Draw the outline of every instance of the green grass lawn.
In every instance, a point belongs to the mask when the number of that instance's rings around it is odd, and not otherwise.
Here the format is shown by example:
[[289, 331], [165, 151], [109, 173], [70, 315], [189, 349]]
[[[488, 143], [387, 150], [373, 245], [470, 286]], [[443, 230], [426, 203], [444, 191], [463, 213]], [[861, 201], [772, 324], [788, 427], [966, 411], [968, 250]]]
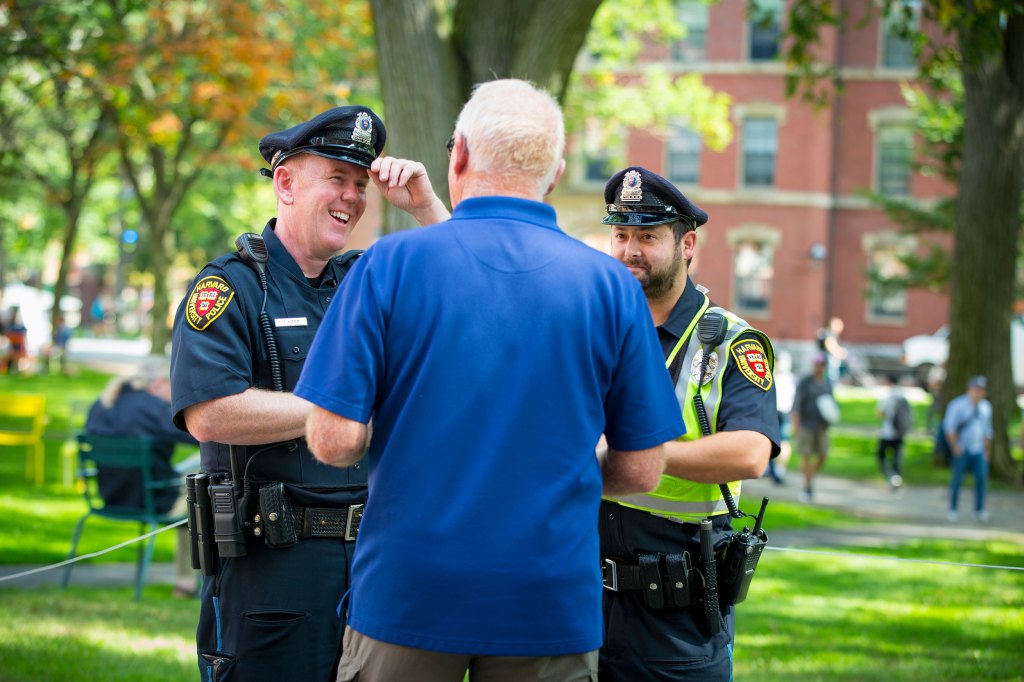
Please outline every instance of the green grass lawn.
[[[738, 609], [738, 633], [735, 649], [736, 679], [750, 681], [871, 680], [1024, 680], [1024, 573], [919, 563], [899, 563], [868, 558], [769, 551], [763, 557], [749, 597]], [[74, 585], [65, 592], [53, 588], [13, 589], [0, 582], [0, 682], [38, 682], [72, 680], [183, 680], [196, 678], [194, 636], [198, 602], [171, 598], [169, 585], [148, 585], [139, 604], [132, 600], [132, 585], [107, 590]], [[51, 563], [65, 559], [74, 521], [86, 510], [78, 491], [64, 488], [60, 479], [59, 446], [73, 429], [68, 423], [68, 408], [96, 398], [107, 377], [84, 372], [76, 377], [0, 377], [0, 392], [44, 391], [50, 399], [46, 484], [38, 489], [24, 479], [24, 451], [0, 447], [0, 564]], [[873, 400], [843, 401], [844, 425], [834, 433], [834, 448], [825, 472], [853, 478], [875, 479]], [[1024, 547], [1006, 542], [956, 542], [922, 540], [896, 547], [856, 548], [857, 554], [1024, 567]], [[771, 530], [842, 527], [865, 521], [837, 511], [818, 509], [810, 516], [805, 506], [773, 501], [769, 510]], [[929, 439], [912, 437], [906, 459], [906, 478], [912, 485], [947, 484], [949, 472], [932, 466]], [[81, 552], [92, 552], [136, 536], [136, 526], [92, 519], [86, 529]], [[162, 533], [157, 544], [156, 561], [171, 561], [174, 533]], [[91, 561], [135, 561], [133, 546]], [[759, 500], [743, 498], [743, 508], [755, 512]]]

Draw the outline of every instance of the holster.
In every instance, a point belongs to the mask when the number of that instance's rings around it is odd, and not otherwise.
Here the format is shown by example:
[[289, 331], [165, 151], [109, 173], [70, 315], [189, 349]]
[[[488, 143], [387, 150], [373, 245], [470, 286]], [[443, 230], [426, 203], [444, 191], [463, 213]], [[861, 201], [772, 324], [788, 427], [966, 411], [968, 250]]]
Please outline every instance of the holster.
[[282, 482], [273, 482], [261, 486], [259, 492], [259, 504], [263, 525], [265, 542], [269, 547], [276, 548], [286, 547], [296, 544], [298, 539], [292, 507]]

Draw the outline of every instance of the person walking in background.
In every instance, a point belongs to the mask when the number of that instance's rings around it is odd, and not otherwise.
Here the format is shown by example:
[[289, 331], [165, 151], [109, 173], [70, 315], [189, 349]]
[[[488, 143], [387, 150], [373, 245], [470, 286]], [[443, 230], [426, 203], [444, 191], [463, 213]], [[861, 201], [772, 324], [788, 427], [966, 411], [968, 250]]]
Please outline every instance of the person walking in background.
[[975, 515], [980, 522], [988, 522], [989, 515], [985, 507], [985, 497], [993, 431], [992, 422], [992, 407], [987, 398], [987, 379], [983, 376], [973, 376], [968, 380], [966, 392], [953, 399], [947, 408], [942, 424], [950, 450], [952, 474], [950, 490], [950, 503], [948, 519], [955, 522], [958, 518], [958, 496], [965, 475], [969, 470], [975, 479]]
[[786, 468], [792, 454], [791, 435], [791, 414], [795, 398], [796, 382], [792, 369], [792, 357], [789, 352], [782, 350], [777, 350], [774, 375], [780, 435], [780, 451], [778, 456], [769, 460], [765, 475], [769, 476], [776, 485], [785, 485]]
[[[106, 436], [150, 438], [152, 442], [152, 476], [154, 480], [168, 480], [182, 477], [187, 473], [198, 470], [198, 455], [174, 466], [172, 462], [176, 443], [199, 446], [197, 439], [175, 427], [172, 418], [168, 359], [161, 356], [149, 356], [130, 376], [111, 379], [99, 398], [90, 408], [84, 429], [87, 434]], [[138, 473], [115, 467], [99, 471], [99, 492], [106, 505], [143, 508], [142, 478]], [[175, 596], [193, 596], [196, 588], [196, 572], [191, 568], [188, 529], [183, 526], [178, 529], [178, 539], [175, 557]], [[163, 514], [175, 509], [185, 512], [183, 487], [156, 490], [154, 494], [156, 512]]]
[[942, 398], [942, 393], [946, 377], [945, 363], [932, 366], [925, 376], [925, 387], [931, 398], [926, 417], [926, 427], [933, 440], [933, 459], [936, 466], [946, 467], [950, 466], [950, 455], [947, 442], [943, 432], [942, 421], [945, 409]]
[[881, 418], [877, 456], [881, 472], [893, 489], [898, 489], [903, 485], [902, 466], [904, 439], [912, 425], [912, 414], [910, 404], [899, 385], [899, 377], [893, 373], [886, 377], [887, 384], [890, 388], [889, 393], [878, 402], [875, 413]]
[[818, 339], [819, 351], [825, 354], [826, 360], [826, 376], [833, 387], [839, 384], [842, 366], [848, 355], [848, 350], [840, 344], [840, 338], [845, 326], [843, 320], [837, 317], [832, 317], [827, 326], [818, 332]]
[[796, 435], [796, 450], [801, 459], [801, 465], [804, 481], [804, 491], [802, 497], [805, 502], [810, 502], [813, 497], [813, 479], [823, 466], [827, 458], [829, 445], [828, 430], [830, 424], [838, 419], [838, 412], [832, 392], [832, 386], [826, 376], [827, 356], [819, 352], [813, 359], [813, 366], [811, 374], [802, 377], [796, 388], [791, 419], [793, 430]]
[[67, 325], [65, 318], [61, 313], [56, 318], [56, 325], [53, 330], [52, 335], [52, 342], [47, 350], [42, 364], [44, 371], [52, 371], [52, 363], [56, 360], [62, 375], [68, 375], [67, 360], [67, 346], [72, 334], [71, 330]]
[[[498, 80], [477, 86], [456, 121], [448, 172], [452, 218], [433, 227], [385, 236], [361, 257], [327, 313], [295, 392], [316, 405], [308, 421], [307, 439], [318, 460], [337, 466], [351, 465], [364, 456], [370, 473], [368, 500], [354, 563], [339, 681], [461, 682], [468, 667], [474, 680], [594, 681], [602, 630], [597, 518], [601, 494], [631, 494], [655, 488], [664, 465], [663, 444], [685, 431], [641, 289], [629, 272], [614, 260], [565, 234], [557, 225], [555, 211], [543, 201], [563, 173], [564, 123], [555, 99], [522, 80]], [[594, 456], [603, 429], [610, 449]]]
[[12, 307], [9, 313], [8, 321], [4, 327], [3, 332], [7, 341], [7, 349], [2, 368], [9, 374], [16, 374], [20, 372], [28, 357], [27, 346], [27, 331], [20, 308]]

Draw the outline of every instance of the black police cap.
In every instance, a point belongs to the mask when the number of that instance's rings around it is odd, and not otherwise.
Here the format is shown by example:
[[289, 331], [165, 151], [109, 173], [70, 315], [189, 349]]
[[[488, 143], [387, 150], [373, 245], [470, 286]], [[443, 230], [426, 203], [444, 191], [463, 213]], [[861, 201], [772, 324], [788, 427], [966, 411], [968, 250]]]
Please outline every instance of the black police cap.
[[259, 143], [260, 154], [271, 166], [270, 170], [262, 169], [261, 174], [271, 177], [273, 170], [287, 158], [302, 153], [310, 153], [355, 164], [367, 168], [383, 149], [386, 138], [386, 132], [383, 122], [371, 109], [363, 106], [346, 106], [331, 109], [306, 122], [279, 132], [268, 134]]
[[707, 213], [688, 200], [676, 187], [660, 175], [641, 167], [628, 167], [613, 175], [606, 185], [604, 193], [608, 214], [601, 222], [605, 224], [636, 225], [658, 225], [682, 220], [694, 229], [706, 223], [708, 219]]

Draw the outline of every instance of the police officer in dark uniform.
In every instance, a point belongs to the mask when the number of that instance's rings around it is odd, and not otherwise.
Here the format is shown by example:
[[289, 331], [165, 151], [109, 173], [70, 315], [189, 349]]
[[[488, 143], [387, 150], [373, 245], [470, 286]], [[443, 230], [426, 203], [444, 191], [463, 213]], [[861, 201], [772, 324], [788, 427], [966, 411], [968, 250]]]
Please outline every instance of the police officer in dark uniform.
[[242, 235], [237, 250], [205, 265], [177, 310], [172, 337], [172, 393], [175, 424], [200, 440], [202, 467], [212, 500], [217, 484], [232, 491], [211, 520], [217, 538], [200, 538], [217, 553], [207, 561], [197, 636], [198, 662], [203, 680], [309, 680], [319, 682], [333, 678], [344, 625], [337, 606], [348, 587], [348, 569], [366, 491], [366, 469], [359, 464], [343, 469], [318, 465], [302, 436], [311, 406], [291, 393], [327, 306], [358, 252], [340, 253], [366, 206], [365, 190], [371, 178], [387, 199], [425, 225], [448, 218], [448, 213], [432, 189], [421, 163], [379, 156], [386, 140], [383, 122], [367, 107], [347, 106], [329, 110], [298, 126], [262, 138], [258, 149], [272, 169], [260, 171], [273, 180], [278, 216], [268, 222], [261, 235]]
[[[687, 268], [696, 248], [696, 231], [709, 217], [665, 179], [641, 167], [629, 167], [614, 175], [605, 186], [607, 216], [602, 222], [612, 227], [612, 255], [629, 267], [645, 291], [688, 431], [680, 440], [666, 444], [667, 464], [660, 486], [650, 493], [602, 501], [600, 526], [606, 636], [600, 655], [600, 679], [604, 682], [634, 682], [646, 680], [731, 680], [734, 607], [726, 602], [706, 612], [704, 605], [712, 602], [704, 579], [710, 572], [701, 562], [700, 523], [710, 519], [708, 539], [721, 554], [733, 531], [722, 483], [734, 500], [739, 498], [741, 479], [760, 477], [769, 459], [778, 453], [780, 438], [771, 368], [773, 351], [767, 337], [730, 312], [712, 305], [704, 290], [689, 280]], [[699, 323], [709, 313], [705, 343], [697, 334]]]

